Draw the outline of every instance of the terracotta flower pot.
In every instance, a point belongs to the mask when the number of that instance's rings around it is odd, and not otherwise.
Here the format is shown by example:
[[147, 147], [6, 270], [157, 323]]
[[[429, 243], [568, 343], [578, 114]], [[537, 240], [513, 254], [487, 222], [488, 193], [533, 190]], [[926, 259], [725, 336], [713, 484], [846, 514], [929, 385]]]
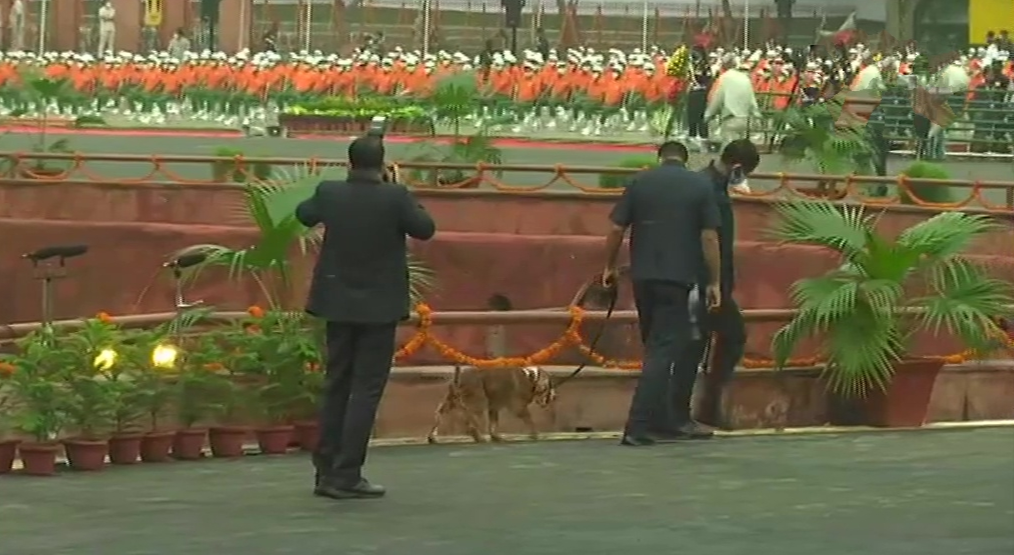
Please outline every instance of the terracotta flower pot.
[[51, 476], [55, 474], [57, 453], [60, 448], [59, 444], [52, 442], [43, 443], [31, 442], [23, 442], [17, 446], [19, 455], [22, 462], [24, 472], [29, 475], [36, 476]]
[[257, 428], [256, 433], [259, 449], [262, 454], [285, 454], [288, 450], [294, 431], [294, 427], [287, 425]]
[[176, 432], [151, 432], [141, 437], [140, 448], [140, 458], [142, 462], [149, 463], [157, 463], [166, 462], [171, 459], [170, 452], [173, 447]]
[[17, 448], [20, 442], [17, 440], [4, 440], [0, 442], [0, 474], [5, 474], [11, 472], [15, 458], [16, 458]]
[[244, 456], [243, 444], [250, 430], [246, 427], [238, 426], [220, 426], [218, 427], [212, 427], [209, 431], [209, 439], [212, 455], [217, 458], [236, 458]]
[[899, 428], [918, 427], [924, 424], [927, 416], [930, 400], [937, 376], [945, 363], [940, 359], [911, 359], [895, 364], [894, 375], [886, 389], [871, 391], [863, 398], [843, 398], [832, 394], [828, 401], [830, 424], [840, 426], [869, 426]]
[[127, 464], [134, 464], [139, 461], [141, 448], [142, 434], [115, 434], [109, 441], [109, 459], [112, 464], [122, 465]]
[[894, 375], [885, 391], [878, 390], [870, 393], [865, 400], [865, 407], [870, 425], [881, 427], [919, 427], [925, 424], [935, 382], [944, 364], [943, 359], [907, 359], [894, 365]]
[[303, 451], [312, 452], [316, 450], [319, 440], [319, 425], [317, 421], [300, 421], [294, 423], [294, 437], [299, 447]]
[[187, 428], [177, 431], [174, 435], [171, 450], [171, 457], [178, 460], [198, 460], [202, 456], [206, 438], [207, 430], [200, 428]]
[[109, 452], [109, 444], [107, 440], [70, 439], [63, 441], [69, 467], [74, 470], [83, 471], [95, 471], [102, 470], [105, 466], [107, 456]]

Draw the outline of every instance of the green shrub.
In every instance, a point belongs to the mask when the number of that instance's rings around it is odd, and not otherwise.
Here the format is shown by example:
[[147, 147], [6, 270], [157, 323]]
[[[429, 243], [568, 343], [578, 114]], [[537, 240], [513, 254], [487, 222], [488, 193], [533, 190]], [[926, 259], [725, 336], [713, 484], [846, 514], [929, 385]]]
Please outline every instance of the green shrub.
[[225, 182], [244, 183], [251, 173], [257, 181], [266, 181], [272, 177], [273, 169], [270, 163], [264, 162], [257, 162], [250, 164], [244, 163], [242, 170], [233, 159], [239, 156], [244, 156], [243, 151], [229, 147], [219, 147], [213, 152], [214, 157], [223, 159], [212, 162], [212, 179], [216, 182]]
[[[615, 166], [621, 168], [626, 168], [641, 169], [654, 167], [658, 165], [657, 158], [645, 155], [640, 155], [623, 159]], [[600, 174], [599, 179], [599, 188], [610, 189], [623, 188], [626, 184], [632, 174]]]
[[[901, 202], [908, 205], [915, 205], [919, 204], [913, 197], [926, 203], [944, 203], [953, 202], [953, 195], [950, 187], [937, 185], [923, 184], [911, 184], [907, 187], [912, 191], [902, 190], [898, 191]], [[951, 179], [951, 175], [942, 165], [924, 161], [916, 161], [901, 173], [911, 179], [924, 179], [947, 180]]]

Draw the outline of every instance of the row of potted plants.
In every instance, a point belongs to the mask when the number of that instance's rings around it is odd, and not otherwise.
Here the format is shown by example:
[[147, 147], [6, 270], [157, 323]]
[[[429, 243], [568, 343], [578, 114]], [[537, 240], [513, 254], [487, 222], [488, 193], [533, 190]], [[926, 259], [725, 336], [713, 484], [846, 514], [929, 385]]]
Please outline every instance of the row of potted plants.
[[0, 439], [0, 473], [10, 471], [17, 456], [28, 475], [53, 475], [61, 449], [71, 469], [99, 470], [108, 462], [119, 464], [200, 459], [207, 440], [215, 457], [242, 456], [245, 440], [255, 434], [262, 453], [284, 453], [294, 441], [298, 423], [300, 446], [312, 449], [315, 429], [312, 423], [316, 396], [322, 384], [317, 336], [306, 332], [309, 323], [301, 314], [251, 308], [248, 319], [198, 330], [178, 320], [153, 330], [123, 329], [102, 314], [71, 331], [44, 329], [19, 341], [18, 352], [0, 360], [0, 395], [7, 431]]

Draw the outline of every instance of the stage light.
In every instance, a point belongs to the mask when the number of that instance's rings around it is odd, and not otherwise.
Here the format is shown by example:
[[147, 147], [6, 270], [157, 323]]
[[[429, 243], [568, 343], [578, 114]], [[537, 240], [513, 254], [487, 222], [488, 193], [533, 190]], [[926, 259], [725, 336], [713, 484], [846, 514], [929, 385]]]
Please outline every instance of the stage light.
[[151, 359], [153, 366], [160, 368], [170, 368], [175, 366], [179, 353], [178, 349], [175, 346], [167, 344], [155, 346], [152, 352]]
[[103, 371], [108, 371], [115, 365], [119, 354], [114, 350], [110, 348], [104, 348], [95, 357], [93, 361], [93, 366], [97, 369]]

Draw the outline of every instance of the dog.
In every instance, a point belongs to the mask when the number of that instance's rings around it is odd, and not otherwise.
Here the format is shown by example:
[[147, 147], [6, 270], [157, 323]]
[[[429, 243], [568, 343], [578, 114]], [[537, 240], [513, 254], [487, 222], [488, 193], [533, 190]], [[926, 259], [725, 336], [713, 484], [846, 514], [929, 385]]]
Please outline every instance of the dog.
[[549, 373], [538, 367], [506, 367], [482, 369], [456, 366], [445, 397], [436, 410], [432, 429], [426, 438], [430, 444], [437, 443], [438, 431], [445, 416], [457, 410], [464, 414], [468, 433], [477, 444], [485, 441], [480, 429], [482, 410], [486, 412], [489, 439], [494, 442], [504, 441], [499, 432], [499, 414], [504, 409], [509, 410], [527, 426], [530, 439], [538, 440], [538, 431], [528, 407], [534, 403], [544, 408], [550, 408], [554, 405], [557, 395], [553, 379]]

